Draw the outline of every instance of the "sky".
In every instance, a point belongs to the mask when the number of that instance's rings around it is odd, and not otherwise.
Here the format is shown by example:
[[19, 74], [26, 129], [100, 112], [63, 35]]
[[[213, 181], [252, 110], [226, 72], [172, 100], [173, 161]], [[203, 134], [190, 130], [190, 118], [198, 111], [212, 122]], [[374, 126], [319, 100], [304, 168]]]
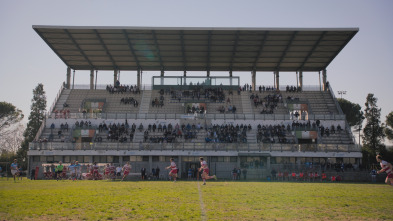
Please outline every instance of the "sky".
[[[364, 0], [296, 0], [253, 1], [247, 0], [203, 0], [195, 1], [179, 0], [153, 1], [149, 0], [139, 1], [104, 1], [100, 0], [90, 1], [52, 1], [40, 0], [34, 1], [23, 0], [19, 1], [0, 1], [0, 100], [11, 103], [24, 112], [26, 123], [29, 114], [33, 90], [39, 83], [43, 83], [47, 98], [47, 110], [51, 106], [62, 84], [66, 79], [67, 67], [38, 35], [31, 27], [34, 25], [79, 26], [138, 26], [161, 27], [247, 27], [270, 28], [359, 28], [359, 31], [327, 68], [327, 79], [338, 97], [337, 91], [347, 91], [342, 97], [363, 107], [367, 96], [371, 92], [378, 100], [377, 104], [381, 109], [381, 121], [385, 123], [386, 115], [393, 111], [393, 52], [393, 0], [370, 1]], [[319, 85], [319, 77], [317, 72], [304, 72], [304, 85]], [[296, 85], [296, 73], [280, 73], [280, 85], [292, 84]], [[76, 71], [75, 84], [89, 84], [90, 71]], [[98, 84], [113, 84], [113, 72], [98, 72]], [[136, 84], [136, 72], [120, 72], [121, 83]], [[273, 74], [257, 74], [257, 82], [269, 82], [273, 86]], [[251, 83], [251, 75], [233, 72], [234, 77], [241, 75], [241, 84]], [[152, 75], [158, 75], [158, 72], [144, 72], [142, 82], [150, 85]], [[205, 75], [206, 73], [188, 72], [189, 75]], [[211, 76], [220, 74], [211, 72]]]

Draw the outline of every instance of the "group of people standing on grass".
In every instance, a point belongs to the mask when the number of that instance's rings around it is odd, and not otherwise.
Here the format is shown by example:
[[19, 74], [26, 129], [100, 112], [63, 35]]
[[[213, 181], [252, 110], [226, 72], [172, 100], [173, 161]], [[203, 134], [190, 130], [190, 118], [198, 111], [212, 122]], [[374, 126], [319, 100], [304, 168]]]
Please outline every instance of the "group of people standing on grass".
[[[271, 172], [273, 180], [284, 181], [317, 181], [321, 178], [321, 181], [327, 181], [327, 177], [325, 172], [322, 172], [321, 176], [316, 172], [311, 171], [307, 172], [292, 172], [290, 175], [288, 171], [283, 172], [273, 169]], [[75, 160], [67, 169], [71, 174], [70, 178], [74, 181], [84, 176], [89, 179], [102, 179], [103, 176], [98, 172], [99, 168], [96, 162], [91, 166], [88, 166], [88, 173], [84, 174], [81, 174], [81, 165]], [[129, 175], [132, 167], [129, 161], [122, 167], [115, 168], [113, 165], [107, 164], [105, 168], [104, 175], [105, 178], [112, 179], [117, 177], [115, 176], [121, 176], [121, 172], [123, 172], [122, 181]], [[393, 187], [393, 168], [392, 164], [384, 160], [381, 155], [377, 155], [376, 160], [380, 163], [381, 169], [375, 172], [378, 174], [385, 172], [387, 174], [385, 182]], [[208, 165], [204, 158], [200, 156], [200, 162], [201, 166], [199, 170], [202, 174], [203, 185], [206, 185], [206, 180], [211, 179], [217, 179], [216, 175], [209, 176], [209, 170]], [[178, 171], [175, 161], [172, 157], [170, 160], [170, 165], [165, 169], [170, 169], [169, 176], [176, 183]], [[19, 175], [22, 168], [18, 164], [16, 159], [14, 159], [10, 166], [12, 176], [14, 177], [14, 183]], [[64, 173], [66, 169], [60, 160], [59, 165], [55, 166], [56, 179], [59, 180], [64, 178]], [[333, 176], [329, 179], [332, 181], [341, 181], [341, 177]], [[237, 175], [238, 171], [235, 168], [232, 173]]]

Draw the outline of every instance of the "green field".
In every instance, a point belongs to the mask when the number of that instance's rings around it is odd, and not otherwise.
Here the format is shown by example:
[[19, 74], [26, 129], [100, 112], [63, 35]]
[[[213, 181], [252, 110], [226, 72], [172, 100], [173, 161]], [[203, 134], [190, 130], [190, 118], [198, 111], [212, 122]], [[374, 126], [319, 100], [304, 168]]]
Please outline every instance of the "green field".
[[179, 181], [175, 183], [168, 181], [135, 181], [131, 182], [93, 181], [53, 181], [41, 180], [35, 181], [25, 180], [16, 182], [2, 178], [0, 182], [0, 220], [7, 220], [393, 220], [393, 188], [385, 184], [314, 183], [250, 182], [236, 182], [214, 181], [209, 182], [204, 187], [200, 182], [192, 181]]

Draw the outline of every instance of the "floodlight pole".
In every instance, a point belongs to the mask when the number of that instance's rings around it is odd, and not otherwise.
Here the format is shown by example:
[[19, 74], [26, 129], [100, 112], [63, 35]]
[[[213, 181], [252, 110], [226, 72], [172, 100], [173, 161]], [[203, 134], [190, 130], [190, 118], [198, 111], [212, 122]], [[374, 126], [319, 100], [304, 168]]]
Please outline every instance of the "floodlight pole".
[[338, 91], [338, 93], [341, 97], [342, 100], [342, 95], [346, 95], [346, 92], [348, 91]]
[[359, 147], [360, 145], [360, 135], [362, 127], [363, 126], [359, 125]]

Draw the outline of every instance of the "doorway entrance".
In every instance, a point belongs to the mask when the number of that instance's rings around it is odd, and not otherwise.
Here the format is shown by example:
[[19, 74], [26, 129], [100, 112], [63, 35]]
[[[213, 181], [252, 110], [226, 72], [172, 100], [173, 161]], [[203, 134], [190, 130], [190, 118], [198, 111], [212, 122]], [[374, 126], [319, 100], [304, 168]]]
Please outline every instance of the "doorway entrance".
[[184, 173], [183, 171], [182, 177], [184, 177], [189, 180], [196, 180], [199, 176], [197, 175], [200, 175], [198, 171], [198, 170], [200, 166], [200, 162], [186, 162], [185, 164], [185, 168], [183, 168]]

